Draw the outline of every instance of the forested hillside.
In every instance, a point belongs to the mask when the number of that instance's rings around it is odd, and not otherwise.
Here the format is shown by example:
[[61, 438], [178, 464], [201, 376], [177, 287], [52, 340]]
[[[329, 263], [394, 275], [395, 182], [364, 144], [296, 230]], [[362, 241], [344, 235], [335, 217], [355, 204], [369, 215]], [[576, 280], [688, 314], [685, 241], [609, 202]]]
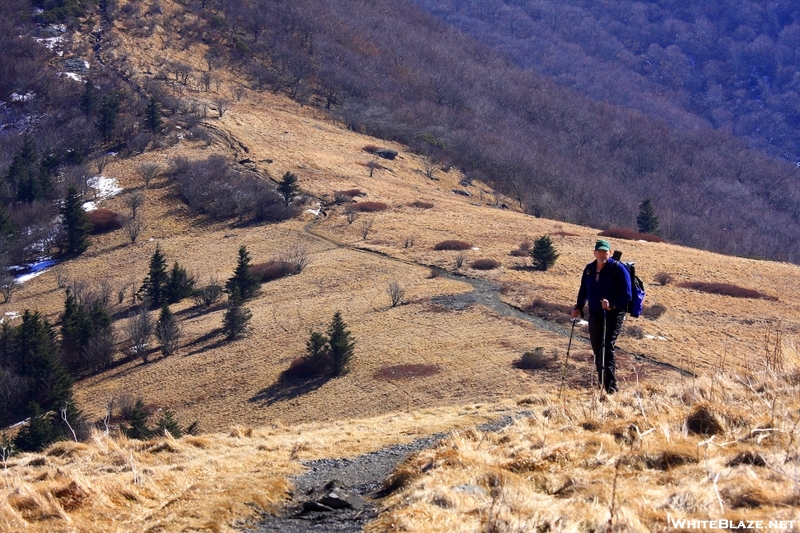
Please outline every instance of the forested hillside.
[[795, 161], [800, 160], [800, 9], [796, 2], [778, 1], [727, 0], [710, 2], [685, 2], [676, 0], [600, 2], [580, 0], [527, 2], [510, 0], [452, 2], [437, 0], [420, 0], [416, 3], [513, 59], [517, 65], [534, 70], [594, 98], [625, 106], [668, 120], [677, 127], [693, 127], [705, 123], [747, 139], [751, 147]]
[[[195, 83], [208, 89], [220, 61], [233, 65], [240, 74], [240, 84], [259, 90], [286, 94], [305, 104], [321, 106], [354, 130], [402, 142], [432, 157], [442, 168], [453, 165], [509, 194], [528, 214], [601, 227], [616, 225], [636, 228], [637, 207], [650, 197], [664, 237], [672, 242], [734, 254], [800, 261], [796, 245], [800, 238], [800, 173], [795, 165], [747, 150], [744, 144], [724, 132], [702, 128], [676, 128], [638, 112], [594, 100], [515, 65], [497, 52], [421, 10], [413, 1], [364, 3], [355, 1], [197, 0], [183, 2], [200, 17], [175, 31], [175, 39], [200, 40], [208, 46], [203, 72], [182, 64], [163, 64], [165, 75], [183, 84]], [[190, 107], [154, 88], [126, 86], [114, 73], [129, 72], [134, 67], [118, 57], [95, 82], [109, 105], [120, 102], [119, 117], [107, 140], [99, 130], [98, 114], [81, 120], [80, 91], [72, 90], [63, 114], [40, 114], [41, 120], [28, 125], [41, 155], [50, 150], [43, 136], [51, 119], [84, 133], [60, 137], [90, 153], [114, 141], [135, 152], [150, 142], [137, 119], [143, 116], [148, 97], [157, 98], [166, 114], [189, 117]], [[133, 35], [149, 35], [159, 11], [111, 1], [102, 4], [103, 19], [123, 23]], [[23, 90], [8, 83], [1, 94], [13, 116], [30, 116], [42, 109], [43, 95], [23, 101], [11, 99], [11, 93]], [[0, 169], [8, 169], [23, 145], [18, 129], [4, 132], [9, 141], [0, 161]], [[58, 164], [65, 165], [77, 150], [65, 146]], [[9, 190], [10, 209], [19, 210], [19, 199]], [[48, 56], [43, 46], [35, 53]]]

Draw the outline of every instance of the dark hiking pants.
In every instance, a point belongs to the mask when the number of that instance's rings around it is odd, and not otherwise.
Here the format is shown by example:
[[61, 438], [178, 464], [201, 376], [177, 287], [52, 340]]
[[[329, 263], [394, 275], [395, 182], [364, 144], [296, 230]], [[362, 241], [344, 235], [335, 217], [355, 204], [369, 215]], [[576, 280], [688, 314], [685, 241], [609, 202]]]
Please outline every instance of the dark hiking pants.
[[[596, 312], [590, 312], [588, 320], [589, 332], [598, 378], [598, 383], [603, 385], [607, 393], [617, 392], [617, 384], [615, 374], [615, 343], [621, 331], [625, 318], [625, 312], [616, 311]], [[604, 317], [605, 319], [605, 338], [603, 341]], [[605, 342], [605, 353], [603, 353], [603, 346]]]

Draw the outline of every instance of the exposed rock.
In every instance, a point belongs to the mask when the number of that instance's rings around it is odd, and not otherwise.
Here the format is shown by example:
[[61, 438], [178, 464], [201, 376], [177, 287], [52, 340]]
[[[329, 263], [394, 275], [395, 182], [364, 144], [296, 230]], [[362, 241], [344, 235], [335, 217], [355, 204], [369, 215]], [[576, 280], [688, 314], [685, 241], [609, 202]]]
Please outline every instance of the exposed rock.
[[88, 62], [80, 58], [71, 58], [63, 61], [63, 65], [65, 70], [69, 72], [74, 72], [80, 74], [85, 74], [89, 72], [90, 66]]
[[468, 197], [470, 197], [473, 195], [469, 192], [464, 190], [458, 189], [453, 189], [452, 192], [456, 194]]
[[378, 156], [389, 160], [393, 160], [397, 157], [398, 153], [397, 151], [389, 149], [382, 149], [375, 152]]

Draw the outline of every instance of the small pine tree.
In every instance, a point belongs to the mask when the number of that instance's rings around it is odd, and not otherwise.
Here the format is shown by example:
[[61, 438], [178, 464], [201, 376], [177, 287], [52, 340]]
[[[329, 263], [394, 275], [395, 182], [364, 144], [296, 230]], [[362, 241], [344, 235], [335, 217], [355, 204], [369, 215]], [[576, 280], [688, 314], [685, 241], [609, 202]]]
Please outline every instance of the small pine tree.
[[291, 203], [299, 194], [299, 187], [297, 183], [297, 175], [287, 171], [283, 176], [281, 181], [278, 185], [277, 190], [280, 195], [284, 200], [286, 206], [288, 207]]
[[99, 97], [97, 93], [97, 89], [91, 79], [87, 79], [84, 83], [84, 91], [80, 99], [80, 108], [88, 119], [93, 114], [97, 108]]
[[103, 96], [99, 109], [99, 113], [95, 125], [102, 138], [103, 142], [107, 142], [113, 138], [119, 113], [120, 105], [119, 101], [116, 95]]
[[142, 399], [137, 399], [134, 406], [131, 411], [126, 424], [121, 427], [122, 431], [128, 438], [140, 440], [144, 440], [148, 439], [152, 436], [153, 432], [148, 426], [148, 422], [149, 414], [145, 408]]
[[147, 130], [153, 133], [158, 133], [163, 129], [164, 125], [162, 118], [161, 110], [159, 102], [157, 101], [155, 97], [150, 97], [149, 102], [145, 111], [145, 126]]
[[143, 279], [138, 295], [150, 303], [151, 308], [156, 308], [161, 306], [166, 300], [167, 285], [170, 277], [167, 271], [167, 265], [165, 256], [160, 249], [160, 245], [157, 245], [156, 249], [150, 259], [148, 275]]
[[28, 425], [21, 429], [14, 442], [15, 447], [22, 451], [33, 452], [42, 450], [52, 443], [62, 439], [62, 435], [58, 430], [52, 419], [52, 413], [43, 413], [41, 407], [34, 402], [30, 408], [31, 416]]
[[184, 430], [176, 420], [174, 412], [170, 410], [165, 410], [157, 422], [153, 432], [156, 436], [164, 436], [167, 431], [173, 438], [179, 438], [184, 434]]
[[78, 304], [68, 288], [67, 288], [63, 314], [61, 321], [61, 339], [62, 361], [71, 372], [79, 371], [82, 365], [83, 351], [88, 344], [93, 332], [92, 321], [84, 306]]
[[236, 292], [240, 300], [246, 300], [256, 295], [260, 287], [260, 280], [251, 272], [250, 267], [251, 260], [245, 245], [239, 247], [237, 265], [232, 276], [226, 283], [226, 290], [231, 297]]
[[530, 254], [533, 266], [536, 270], [545, 271], [554, 265], [559, 256], [550, 236], [544, 235], [536, 240], [531, 250]]
[[234, 288], [229, 297], [228, 306], [223, 318], [223, 330], [228, 340], [232, 341], [244, 335], [252, 315], [251, 311], [243, 306], [242, 298], [239, 296], [238, 289]]
[[155, 328], [156, 336], [159, 341], [161, 347], [161, 351], [164, 356], [169, 356], [175, 352], [179, 344], [181, 336], [181, 330], [180, 325], [167, 305], [162, 307], [158, 321]]
[[91, 226], [89, 219], [83, 208], [81, 196], [79, 192], [75, 186], [69, 185], [61, 210], [62, 222], [61, 250], [65, 255], [72, 256], [81, 255], [89, 246], [89, 241], [88, 237]]
[[334, 316], [327, 332], [330, 358], [333, 368], [334, 375], [341, 375], [346, 374], [349, 370], [349, 365], [354, 355], [355, 340], [351, 338], [351, 334], [347, 328], [341, 316], [341, 312], [337, 311]]
[[195, 284], [195, 280], [193, 276], [189, 275], [185, 269], [175, 262], [169, 275], [165, 288], [165, 297], [168, 304], [176, 303], [187, 297], [191, 296], [194, 290]]
[[639, 212], [637, 218], [637, 227], [639, 232], [654, 235], [660, 235], [659, 222], [650, 199], [645, 199], [639, 206]]

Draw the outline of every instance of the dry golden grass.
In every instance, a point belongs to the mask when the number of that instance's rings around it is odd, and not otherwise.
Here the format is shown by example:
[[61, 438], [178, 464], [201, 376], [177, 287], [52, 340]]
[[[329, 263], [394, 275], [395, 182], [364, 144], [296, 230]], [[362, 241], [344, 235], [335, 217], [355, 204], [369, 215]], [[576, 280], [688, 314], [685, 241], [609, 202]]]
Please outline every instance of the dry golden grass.
[[[554, 497], [573, 513], [605, 524], [614, 472], [618, 472], [618, 513], [614, 521], [635, 529], [658, 527], [664, 515], [632, 502], [636, 496], [686, 512], [714, 508], [702, 470], [709, 465], [722, 474], [717, 487], [732, 501], [745, 501], [742, 484], [728, 483], [723, 463], [741, 451], [775, 453], [770, 432], [754, 435], [765, 440], [716, 447], [758, 423], [762, 392], [737, 391], [735, 381], [706, 377], [690, 383], [676, 373], [631, 356], [635, 354], [712, 377], [720, 370], [745, 375], [797, 341], [800, 323], [800, 276], [796, 265], [723, 256], [663, 243], [618, 241], [626, 260], [635, 260], [648, 292], [646, 305], [662, 304], [667, 311], [656, 320], [630, 320], [643, 335], [619, 339], [621, 394], [602, 404], [590, 387], [594, 374], [586, 341], [574, 341], [564, 403], [554, 401], [562, 367], [529, 373], [512, 367], [522, 354], [537, 347], [563, 358], [569, 332], [566, 326], [551, 332], [477, 304], [456, 312], [431, 302], [431, 298], [472, 291], [465, 281], [429, 275], [431, 265], [454, 272], [456, 252], [433, 250], [443, 240], [465, 240], [478, 250], [467, 250], [464, 266], [477, 259], [495, 259], [502, 267], [488, 271], [462, 270], [503, 287], [502, 300], [522, 309], [535, 300], [571, 307], [583, 267], [589, 260], [599, 230], [527, 216], [484, 184], [475, 181], [469, 198], [453, 194], [462, 176], [456, 171], [438, 173], [438, 182], [425, 177], [425, 160], [400, 146], [346, 130], [316, 108], [302, 107], [282, 97], [248, 90], [222, 118], [205, 121], [217, 135], [210, 145], [189, 139], [128, 159], [113, 159], [103, 172], [129, 191], [142, 186], [135, 168], [146, 161], [167, 166], [172, 157], [205, 158], [214, 153], [251, 159], [265, 180], [293, 171], [311, 202], [333, 200], [336, 192], [357, 189], [366, 193], [362, 200], [388, 204], [388, 210], [362, 214], [350, 225], [342, 205], [327, 205], [320, 216], [306, 212], [298, 219], [279, 224], [242, 227], [197, 217], [176, 198], [167, 180], [159, 177], [145, 192], [145, 231], [136, 245], [128, 244], [122, 230], [93, 237], [90, 251], [60, 267], [64, 276], [96, 286], [105, 280], [117, 291], [127, 287], [125, 300], [114, 308], [120, 333], [130, 309], [131, 286], [140, 283], [156, 245], [203, 281], [212, 275], [223, 281], [232, 274], [239, 245], [246, 244], [254, 262], [267, 262], [297, 244], [307, 249], [311, 263], [302, 273], [265, 284], [260, 295], [246, 304], [254, 312], [248, 336], [233, 343], [221, 343], [222, 308], [200, 311], [187, 301], [173, 307], [184, 329], [184, 343], [173, 357], [130, 362], [76, 383], [77, 402], [90, 419], [100, 419], [111, 396], [140, 395], [150, 404], [174, 410], [182, 423], [198, 420], [203, 431], [218, 432], [232, 426], [277, 428], [261, 459], [236, 458], [249, 437], [200, 436], [206, 447], [192, 445], [190, 439], [159, 441], [148, 446], [167, 446], [157, 453], [134, 442], [96, 439], [66, 455], [46, 455], [43, 467], [17, 465], [7, 470], [1, 525], [13, 531], [28, 512], [37, 531], [62, 530], [137, 530], [143, 520], [155, 528], [181, 515], [184, 528], [224, 529], [247, 512], [248, 493], [215, 500], [211, 493], [272, 460], [262, 479], [278, 488], [275, 496], [258, 504], [267, 509], [283, 500], [284, 474], [297, 471], [296, 458], [334, 456], [333, 445], [302, 445], [316, 431], [338, 431], [344, 420], [417, 416], [412, 435], [431, 433], [460, 425], [453, 417], [391, 414], [430, 407], [459, 412], [458, 406], [476, 402], [493, 404], [529, 394], [536, 417], [496, 436], [468, 432], [456, 435], [441, 453], [456, 465], [481, 465], [481, 479], [472, 479], [470, 469], [438, 469], [450, 479], [432, 484], [441, 496], [419, 488], [415, 462], [406, 468], [414, 483], [394, 498], [376, 527], [403, 524], [419, 532], [425, 516], [456, 532], [506, 520], [529, 524], [554, 517]], [[309, 329], [323, 330], [338, 309], [358, 342], [352, 372], [301, 394], [282, 387], [278, 376], [304, 351]], [[179, 60], [202, 72], [202, 43], [175, 46], [167, 37], [190, 18], [179, 4], [162, 0], [163, 12], [152, 38], [131, 38], [119, 22], [106, 57], [128, 57], [132, 79], [144, 87], [169, 61]], [[27, 283], [1, 311], [38, 309], [55, 322], [64, 306], [55, 271], [49, 271]], [[684, 436], [679, 426], [701, 397], [715, 409], [725, 405], [724, 436], [698, 448], [705, 438]], [[547, 273], [529, 270], [529, 259], [510, 255], [523, 241], [551, 234], [561, 258]], [[728, 283], [765, 292], [779, 300], [748, 300], [698, 292], [677, 286], [686, 281]], [[205, 94], [194, 81], [179, 89], [185, 97], [209, 101], [231, 95], [238, 82], [234, 73], [218, 68], [221, 86]], [[338, 453], [353, 454], [389, 443], [370, 433], [373, 422], [352, 422], [350, 446]], [[370, 176], [363, 147], [372, 143], [401, 153]], [[411, 379], [385, 380], [386, 368], [404, 364], [440, 369]], [[392, 308], [385, 290], [392, 280], [402, 284], [408, 304]], [[785, 485], [777, 478], [756, 484], [763, 500]], [[285, 427], [316, 420], [321, 425], [299, 426], [293, 438], [277, 436]], [[487, 494], [455, 491], [451, 488], [463, 484], [481, 486]], [[124, 213], [120, 197], [105, 201], [101, 207]], [[657, 272], [669, 272], [675, 282], [663, 286], [653, 280]], [[149, 484], [147, 490], [132, 482], [133, 464]], [[635, 419], [640, 432], [655, 430], [640, 440], [625, 423]], [[199, 473], [197, 490], [180, 472]], [[746, 464], [729, 468], [730, 472], [761, 472]], [[207, 514], [195, 501], [218, 501]], [[630, 462], [614, 468], [627, 445]], [[527, 461], [544, 471], [517, 472]], [[748, 413], [741, 397], [760, 407]], [[173, 491], [186, 496], [167, 506]], [[666, 472], [647, 465], [670, 464]], [[254, 430], [266, 439], [271, 429]], [[283, 459], [294, 448], [298, 457]], [[498, 456], [483, 456], [491, 447]]]
[[[737, 375], [716, 375], [664, 385], [645, 384], [609, 397], [595, 391], [579, 394], [571, 391], [560, 400], [547, 392], [523, 399], [530, 407], [530, 416], [497, 433], [482, 433], [476, 430], [456, 431], [434, 448], [422, 451], [399, 467], [391, 483], [398, 490], [384, 501], [382, 514], [366, 531], [478, 532], [569, 531], [648, 531], [674, 529], [668, 519], [731, 520], [795, 521], [794, 529], [800, 524], [800, 426], [800, 368]], [[718, 434], [692, 434], [686, 421], [700, 409], [724, 428]]]
[[233, 526], [257, 518], [260, 513], [273, 512], [290, 497], [291, 486], [286, 477], [302, 471], [301, 461], [334, 456], [346, 457], [377, 450], [388, 445], [409, 442], [428, 433], [475, 425], [499, 416], [514, 405], [488, 406], [469, 405], [461, 408], [429, 409], [412, 413], [399, 413], [372, 419], [286, 426], [279, 424], [258, 428], [238, 426], [226, 433], [136, 441], [95, 432], [87, 443], [62, 442], [54, 444], [40, 454], [20, 454], [0, 464], [0, 532], [67, 532], [96, 533], [155, 531], [233, 531]]

